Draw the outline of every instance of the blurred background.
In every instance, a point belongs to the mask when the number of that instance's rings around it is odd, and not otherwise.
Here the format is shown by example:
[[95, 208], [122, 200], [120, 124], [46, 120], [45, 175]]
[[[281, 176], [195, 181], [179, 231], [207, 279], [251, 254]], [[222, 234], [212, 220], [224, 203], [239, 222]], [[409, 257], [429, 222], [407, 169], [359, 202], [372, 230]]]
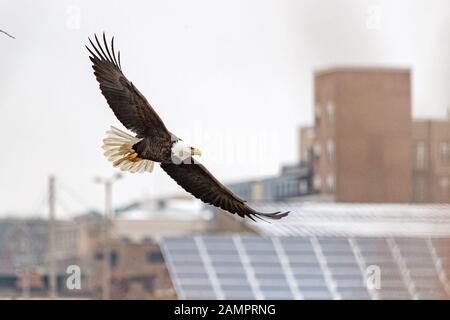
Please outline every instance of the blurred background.
[[[0, 1], [0, 150], [0, 298], [9, 299], [450, 299], [450, 43], [450, 4], [446, 0], [232, 1], [95, 1]], [[147, 98], [172, 132], [203, 151], [202, 163], [222, 182], [260, 211], [291, 210], [289, 217], [270, 223], [247, 221], [206, 205], [190, 197], [158, 167], [152, 174], [118, 174], [102, 154], [101, 143], [110, 124], [123, 129], [98, 89], [86, 51], [87, 37], [104, 31], [115, 38], [124, 73]]]

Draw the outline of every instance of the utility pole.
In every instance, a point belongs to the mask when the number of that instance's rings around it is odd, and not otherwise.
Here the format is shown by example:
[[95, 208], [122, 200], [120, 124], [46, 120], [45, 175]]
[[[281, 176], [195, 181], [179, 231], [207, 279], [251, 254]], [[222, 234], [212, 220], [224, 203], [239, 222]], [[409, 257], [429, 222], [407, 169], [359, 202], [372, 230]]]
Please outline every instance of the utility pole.
[[55, 299], [57, 294], [56, 290], [57, 284], [56, 272], [55, 257], [55, 180], [54, 176], [50, 176], [49, 181], [49, 206], [48, 229], [48, 271], [49, 295], [50, 299]]
[[22, 295], [24, 299], [30, 299], [31, 275], [31, 240], [29, 231], [27, 226], [25, 225], [21, 228], [22, 234], [22, 239], [21, 243], [23, 247], [22, 254], [23, 252], [22, 261], [23, 265], [22, 286]]
[[29, 256], [28, 252], [26, 252], [24, 258], [23, 266], [22, 283], [22, 296], [25, 300], [30, 298], [30, 268], [29, 264], [30, 264], [29, 260]]
[[111, 267], [111, 251], [110, 234], [109, 230], [113, 220], [112, 197], [112, 184], [122, 177], [120, 174], [116, 174], [109, 178], [96, 177], [94, 182], [98, 183], [103, 184], [105, 189], [105, 197], [104, 216], [102, 225], [103, 245], [103, 268], [102, 291], [102, 300], [109, 300], [110, 298]]

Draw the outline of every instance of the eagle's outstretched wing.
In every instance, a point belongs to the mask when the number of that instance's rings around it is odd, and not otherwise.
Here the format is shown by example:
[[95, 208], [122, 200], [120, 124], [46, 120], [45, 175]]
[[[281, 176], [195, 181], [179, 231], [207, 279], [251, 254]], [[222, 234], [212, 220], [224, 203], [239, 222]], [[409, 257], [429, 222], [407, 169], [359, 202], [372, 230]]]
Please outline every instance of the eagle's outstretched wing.
[[246, 216], [255, 221], [254, 217], [261, 218], [279, 219], [286, 216], [290, 212], [284, 212], [264, 213], [258, 212], [246, 205], [244, 200], [238, 197], [222, 184], [200, 163], [192, 158], [188, 158], [188, 160], [181, 164], [169, 163], [162, 163], [161, 168], [183, 188], [192, 195], [206, 203], [213, 205], [234, 214], [235, 213], [242, 217]]
[[152, 137], [157, 136], [170, 139], [170, 134], [162, 121], [158, 115], [153, 109], [146, 99], [130, 81], [122, 74], [120, 59], [120, 51], [116, 57], [114, 49], [114, 36], [111, 41], [111, 51], [107, 44], [105, 35], [103, 32], [103, 47], [95, 34], [96, 45], [89, 39], [92, 48], [86, 47], [91, 54], [90, 59], [92, 61], [95, 76], [100, 85], [100, 88], [108, 103], [116, 116], [123, 125], [130, 130], [136, 133], [138, 137]]

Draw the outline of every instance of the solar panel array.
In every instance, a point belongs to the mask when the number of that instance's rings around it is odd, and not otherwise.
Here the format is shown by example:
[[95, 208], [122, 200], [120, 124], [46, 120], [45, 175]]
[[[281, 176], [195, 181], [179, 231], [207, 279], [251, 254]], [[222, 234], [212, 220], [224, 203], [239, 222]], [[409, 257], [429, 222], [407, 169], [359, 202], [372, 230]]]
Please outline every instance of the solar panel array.
[[450, 263], [450, 238], [427, 239], [423, 238], [387, 238], [273, 237], [236, 234], [228, 235], [166, 237], [161, 240], [161, 245], [173, 281], [180, 299], [450, 299], [449, 277]]

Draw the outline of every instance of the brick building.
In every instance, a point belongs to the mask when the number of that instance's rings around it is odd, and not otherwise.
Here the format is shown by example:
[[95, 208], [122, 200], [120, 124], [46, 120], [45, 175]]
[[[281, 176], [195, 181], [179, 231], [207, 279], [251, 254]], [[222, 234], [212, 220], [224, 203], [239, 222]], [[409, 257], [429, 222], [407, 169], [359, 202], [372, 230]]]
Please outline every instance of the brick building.
[[300, 154], [299, 156], [300, 160], [300, 164], [303, 165], [309, 166], [312, 160], [312, 149], [314, 144], [315, 138], [315, 131], [313, 127], [300, 127], [298, 132], [299, 136], [299, 146]]
[[[114, 241], [111, 247], [110, 255], [111, 285], [111, 299], [140, 299], [174, 299], [176, 296], [162, 255], [158, 243], [149, 240], [137, 243], [122, 239]], [[97, 297], [101, 297], [104, 265], [103, 260], [103, 249], [100, 245], [94, 252], [94, 273], [92, 281], [92, 287]]]
[[315, 73], [315, 113], [313, 158], [313, 185], [320, 193], [334, 195], [334, 200], [341, 202], [410, 202], [412, 198], [412, 138], [410, 71], [406, 69], [356, 68], [336, 68]]
[[450, 183], [450, 121], [446, 120], [418, 120], [413, 122], [413, 178], [414, 182], [413, 191], [413, 202], [436, 203], [446, 203], [450, 202], [450, 195], [449, 191]]

